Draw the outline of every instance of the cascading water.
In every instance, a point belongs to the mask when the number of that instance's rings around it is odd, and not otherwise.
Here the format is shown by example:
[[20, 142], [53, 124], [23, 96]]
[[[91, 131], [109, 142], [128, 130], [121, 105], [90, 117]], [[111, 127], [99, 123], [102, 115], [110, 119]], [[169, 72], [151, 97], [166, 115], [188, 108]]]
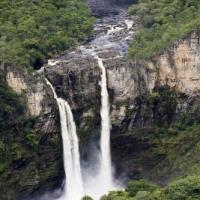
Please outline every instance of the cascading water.
[[101, 153], [100, 168], [100, 174], [102, 178], [102, 179], [106, 180], [105, 184], [107, 184], [103, 187], [107, 188], [107, 191], [113, 187], [112, 178], [112, 167], [111, 162], [110, 143], [110, 125], [109, 106], [109, 97], [107, 89], [107, 83], [106, 70], [103, 64], [103, 62], [101, 58], [97, 57], [98, 63], [99, 66], [102, 72], [101, 77], [101, 132], [100, 149]]
[[80, 200], [83, 195], [83, 183], [82, 179], [80, 163], [79, 146], [78, 138], [76, 132], [76, 128], [72, 112], [68, 103], [64, 100], [60, 98], [58, 98], [56, 93], [51, 83], [46, 79], [47, 84], [51, 87], [52, 91], [53, 91], [54, 97], [56, 100], [59, 108], [60, 118], [62, 137], [63, 142], [64, 166], [66, 177], [64, 191], [64, 193], [60, 199], [61, 200]]
[[[122, 12], [122, 15], [100, 19], [95, 26], [95, 30], [97, 34], [93, 40], [79, 47], [58, 60], [49, 60], [49, 66], [58, 66], [62, 67], [62, 65], [69, 67], [78, 61], [84, 61], [89, 59], [96, 60], [101, 71], [101, 136], [99, 145], [94, 141], [91, 152], [88, 155], [89, 159], [83, 162], [83, 168], [81, 168], [80, 164], [78, 140], [76, 133], [76, 129], [71, 110], [67, 102], [62, 99], [58, 98], [50, 82], [46, 81], [51, 87], [58, 104], [60, 113], [62, 131], [64, 155], [64, 161], [66, 177], [65, 188], [65, 192], [61, 199], [62, 200], [80, 200], [82, 196], [87, 195], [91, 196], [95, 200], [99, 200], [101, 196], [112, 190], [121, 189], [120, 181], [114, 180], [111, 160], [110, 139], [110, 116], [109, 97], [107, 89], [107, 72], [104, 63], [112, 59], [121, 59], [127, 52], [133, 30], [134, 21], [127, 16], [126, 18]], [[83, 174], [83, 182], [82, 180], [82, 176]]]
[[87, 172], [87, 174], [85, 182], [84, 182], [86, 190], [85, 189], [85, 194], [89, 194], [93, 199], [98, 200], [99, 200], [102, 195], [107, 193], [107, 192], [118, 188], [115, 183], [113, 177], [111, 160], [110, 145], [110, 126], [109, 105], [109, 97], [107, 89], [107, 83], [106, 70], [103, 64], [103, 60], [93, 51], [90, 51], [91, 55], [98, 61], [99, 68], [101, 69], [101, 129], [100, 148], [99, 155], [96, 156], [99, 158], [99, 162], [97, 166], [96, 173], [91, 176], [93, 169], [90, 169], [88, 174]]

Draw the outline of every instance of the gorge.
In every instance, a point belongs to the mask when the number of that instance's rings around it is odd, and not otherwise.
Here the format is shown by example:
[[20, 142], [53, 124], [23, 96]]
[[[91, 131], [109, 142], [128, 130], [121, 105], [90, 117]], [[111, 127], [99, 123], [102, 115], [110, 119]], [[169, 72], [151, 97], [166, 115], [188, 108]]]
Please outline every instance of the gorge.
[[[198, 27], [172, 42], [161, 51], [157, 51], [150, 57], [146, 57], [156, 46], [150, 46], [169, 39], [167, 35], [174, 22], [183, 19], [182, 15], [187, 14], [188, 23], [183, 30], [187, 32], [193, 22], [190, 18], [189, 10], [195, 13], [193, 3], [200, 5], [196, 0], [186, 0], [184, 10], [181, 6], [184, 1], [159, 1], [141, 0], [135, 2], [128, 0], [124, 1], [108, 0], [87, 0], [96, 21], [91, 32], [93, 19], [84, 3], [77, 1], [66, 1], [52, 2], [48, 0], [40, 3], [36, 1], [26, 2], [24, 11], [15, 13], [11, 23], [1, 32], [9, 35], [0, 37], [0, 137], [0, 200], [74, 200], [87, 199], [102, 200], [133, 200], [181, 200], [180, 194], [195, 200], [200, 198], [199, 190], [200, 186], [200, 133], [200, 33]], [[165, 27], [170, 29], [160, 29], [166, 33], [160, 32], [154, 35], [153, 30], [159, 29], [168, 20], [177, 15], [171, 13], [176, 8], [181, 9], [182, 16]], [[6, 7], [0, 15], [7, 17], [21, 6], [22, 1], [13, 9], [7, 9], [6, 4], [0, 3], [0, 9]], [[132, 9], [137, 15], [128, 14], [128, 5], [136, 3], [137, 12]], [[21, 67], [29, 58], [32, 68]], [[158, 22], [158, 16], [150, 16], [149, 7], [154, 15], [157, 11], [162, 22]], [[170, 39], [176, 36], [181, 31], [178, 27], [176, 34], [171, 33]], [[129, 55], [137, 55], [141, 59], [131, 59]], [[11, 24], [17, 25], [19, 17], [19, 27], [12, 28]], [[163, 10], [157, 9], [161, 4], [165, 4]], [[186, 178], [181, 182], [173, 182], [180, 178]], [[151, 30], [152, 35], [146, 35], [145, 31]], [[38, 4], [39, 10], [47, 7], [48, 9], [36, 12]], [[185, 187], [184, 192], [175, 192]], [[16, 3], [9, 2], [9, 8]], [[145, 29], [141, 27], [141, 23], [145, 23]], [[20, 18], [24, 13], [28, 16]], [[147, 183], [139, 181], [143, 178]], [[129, 185], [128, 180], [134, 180]], [[55, 12], [52, 18], [51, 11]], [[4, 19], [1, 24], [7, 23]], [[172, 7], [168, 6], [172, 2]], [[34, 34], [38, 36], [32, 38]], [[145, 43], [146, 38], [149, 43]], [[107, 192], [121, 190], [117, 192]], [[167, 14], [171, 15], [164, 18]]]

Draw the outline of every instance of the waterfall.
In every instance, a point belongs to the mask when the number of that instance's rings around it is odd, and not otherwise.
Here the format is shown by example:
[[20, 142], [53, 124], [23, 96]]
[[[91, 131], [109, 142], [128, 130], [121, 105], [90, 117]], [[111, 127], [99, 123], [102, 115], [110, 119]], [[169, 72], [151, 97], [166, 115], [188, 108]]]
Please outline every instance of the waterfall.
[[[96, 33], [94, 39], [72, 51], [66, 57], [61, 59], [49, 60], [49, 65], [55, 67], [60, 61], [64, 67], [69, 68], [75, 65], [77, 60], [86, 63], [92, 57], [96, 60], [101, 71], [101, 109], [100, 113], [101, 117], [101, 128], [100, 143], [97, 142], [96, 137], [87, 142], [90, 142], [87, 154], [87, 159], [83, 160], [82, 170], [80, 164], [78, 140], [76, 133], [76, 128], [71, 110], [67, 102], [60, 98], [58, 98], [50, 82], [46, 81], [51, 87], [58, 104], [60, 115], [62, 132], [64, 156], [64, 165], [66, 177], [65, 186], [65, 192], [60, 200], [80, 200], [82, 196], [87, 195], [91, 196], [95, 200], [99, 200], [101, 196], [113, 190], [123, 189], [123, 185], [120, 180], [116, 180], [113, 175], [112, 168], [110, 142], [110, 116], [109, 97], [107, 89], [107, 76], [105, 67], [103, 61], [120, 58], [127, 54], [128, 49], [128, 45], [130, 42], [132, 37], [134, 21], [128, 17], [120, 14], [116, 17], [111, 17], [100, 20], [97, 20], [97, 23], [95, 27]], [[83, 182], [82, 180], [82, 176], [83, 174]]]
[[64, 164], [64, 168], [66, 177], [64, 190], [64, 194], [62, 196], [60, 200], [79, 200], [82, 198], [83, 194], [83, 184], [81, 172], [80, 162], [79, 147], [79, 143], [78, 138], [76, 132], [76, 127], [71, 109], [67, 101], [57, 97], [57, 95], [51, 83], [46, 79], [47, 84], [51, 87], [53, 93], [58, 105], [60, 117], [61, 128], [63, 144]]
[[90, 50], [82, 48], [81, 49], [84, 53], [84, 51], [88, 52], [98, 61], [98, 65], [101, 70], [101, 125], [100, 148], [99, 155], [95, 155], [99, 158], [99, 162], [98, 165], [94, 165], [98, 168], [95, 169], [96, 172], [94, 176], [94, 169], [92, 165], [92, 168], [88, 170], [86, 179], [84, 183], [85, 185], [85, 190], [86, 188], [85, 194], [87, 194], [91, 196], [94, 200], [99, 200], [102, 195], [107, 193], [112, 190], [119, 189], [119, 188], [115, 183], [113, 179], [112, 170], [111, 156], [110, 145], [110, 121], [109, 110], [110, 112], [109, 105], [109, 97], [107, 89], [107, 82], [106, 69], [103, 64], [103, 60], [92, 50], [88, 51]]
[[100, 148], [101, 152], [100, 169], [100, 176], [101, 174], [103, 180], [106, 180], [105, 183], [108, 190], [112, 188], [110, 188], [112, 185], [112, 169], [111, 162], [110, 143], [110, 125], [109, 106], [109, 97], [107, 89], [107, 83], [106, 70], [103, 64], [103, 63], [102, 59], [97, 56], [98, 64], [102, 72], [101, 77], [101, 133]]

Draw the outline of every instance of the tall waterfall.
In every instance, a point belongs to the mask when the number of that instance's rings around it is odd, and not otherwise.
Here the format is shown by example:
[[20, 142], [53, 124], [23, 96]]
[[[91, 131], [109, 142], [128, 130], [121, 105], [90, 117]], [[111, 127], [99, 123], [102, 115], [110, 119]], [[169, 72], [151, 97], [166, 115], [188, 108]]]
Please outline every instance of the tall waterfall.
[[79, 147], [79, 143], [78, 138], [76, 132], [76, 126], [74, 121], [72, 112], [68, 103], [64, 100], [60, 98], [58, 98], [56, 93], [51, 83], [46, 79], [47, 84], [51, 87], [52, 91], [53, 91], [54, 97], [56, 100], [59, 108], [60, 118], [62, 137], [63, 142], [64, 162], [64, 166], [66, 177], [64, 191], [63, 197], [62, 195], [61, 200], [80, 200], [83, 195], [83, 184], [81, 172], [80, 162]]
[[[109, 97], [107, 89], [107, 82], [106, 69], [103, 63], [103, 61], [96, 53], [92, 48], [88, 50], [83, 47], [81, 49], [83, 53], [85, 52], [90, 54], [91, 55], [98, 61], [98, 65], [101, 70], [101, 129], [100, 144], [100, 148], [99, 155], [95, 155], [99, 158], [99, 163], [97, 164], [95, 169], [92, 167], [90, 170], [86, 169], [88, 170], [85, 182], [84, 181], [86, 192], [85, 190], [85, 194], [89, 194], [93, 199], [98, 200], [99, 200], [102, 195], [107, 193], [107, 192], [118, 188], [115, 183], [113, 179], [112, 170], [111, 156], [110, 145], [110, 118], [109, 111], [110, 113], [109, 104]], [[95, 175], [92, 171], [95, 170]]]
[[112, 169], [111, 162], [110, 143], [110, 125], [109, 106], [109, 97], [107, 89], [107, 83], [106, 70], [103, 64], [103, 63], [102, 59], [97, 56], [98, 64], [102, 72], [101, 77], [101, 133], [100, 148], [101, 152], [100, 169], [100, 174], [102, 178], [102, 179], [106, 180], [105, 185], [106, 183], [105, 188], [106, 186], [108, 190], [112, 188], [109, 187], [112, 187]]

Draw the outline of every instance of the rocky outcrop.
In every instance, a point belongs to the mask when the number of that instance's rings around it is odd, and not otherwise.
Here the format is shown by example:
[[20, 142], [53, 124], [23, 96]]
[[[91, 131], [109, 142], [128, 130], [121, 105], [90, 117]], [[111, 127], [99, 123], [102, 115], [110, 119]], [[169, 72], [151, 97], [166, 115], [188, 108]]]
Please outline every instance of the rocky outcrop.
[[101, 102], [100, 101], [100, 87], [99, 83], [100, 79], [100, 71], [96, 61], [97, 60], [92, 57], [82, 59], [78, 56], [73, 54], [66, 58], [62, 57], [55, 65], [49, 65], [45, 67], [45, 71], [46, 75], [51, 82], [54, 86], [58, 95], [59, 96], [67, 100], [70, 105], [76, 120], [77, 131], [81, 139], [81, 145], [86, 144], [92, 135], [95, 137], [98, 135], [100, 124], [100, 115], [99, 111]]
[[51, 89], [45, 83], [43, 75], [35, 72], [29, 73], [24, 70], [10, 66], [7, 66], [4, 71], [5, 78], [8, 85], [11, 88], [19, 95], [25, 99], [24, 110], [24, 115], [19, 115], [16, 124], [10, 123], [10, 130], [6, 130], [8, 135], [0, 135], [0, 140], [2, 141], [7, 140], [7, 144], [10, 152], [9, 160], [5, 160], [2, 164], [6, 168], [0, 172], [0, 199], [4, 200], [15, 199], [29, 199], [31, 196], [35, 198], [49, 192], [51, 192], [61, 187], [64, 176], [62, 149], [62, 142], [60, 130], [59, 114], [57, 104], [54, 98]]
[[43, 114], [51, 113], [52, 111], [52, 99], [48, 97], [51, 96], [51, 92], [49, 92], [48, 88], [45, 84], [43, 79], [40, 74], [35, 74], [34, 76], [30, 75], [26, 72], [23, 70], [17, 69], [13, 67], [9, 66], [10, 67], [6, 67], [5, 74], [6, 72], [6, 80], [9, 87], [10, 87], [16, 92], [21, 95], [24, 95], [26, 98], [28, 108], [27, 113], [28, 117], [29, 116], [37, 117]]
[[[155, 88], [160, 87], [166, 87], [173, 88], [179, 94], [183, 94], [191, 98], [199, 95], [200, 67], [200, 53], [199, 34], [195, 33], [186, 39], [181, 41], [172, 47], [167, 50], [163, 55], [153, 58], [152, 61], [145, 61], [138, 63], [130, 62], [129, 64], [127, 61], [118, 59], [114, 60], [109, 60], [105, 62], [107, 67], [108, 81], [108, 88], [112, 91], [113, 101], [115, 108], [119, 103], [118, 109], [123, 111], [126, 104], [127, 109], [133, 109], [134, 103], [133, 103], [136, 98], [137, 97], [144, 94], [150, 94], [154, 92]], [[113, 116], [113, 124], [115, 120], [115, 109], [113, 109], [113, 115], [111, 112], [111, 116]], [[182, 105], [178, 105], [179, 107]]]

